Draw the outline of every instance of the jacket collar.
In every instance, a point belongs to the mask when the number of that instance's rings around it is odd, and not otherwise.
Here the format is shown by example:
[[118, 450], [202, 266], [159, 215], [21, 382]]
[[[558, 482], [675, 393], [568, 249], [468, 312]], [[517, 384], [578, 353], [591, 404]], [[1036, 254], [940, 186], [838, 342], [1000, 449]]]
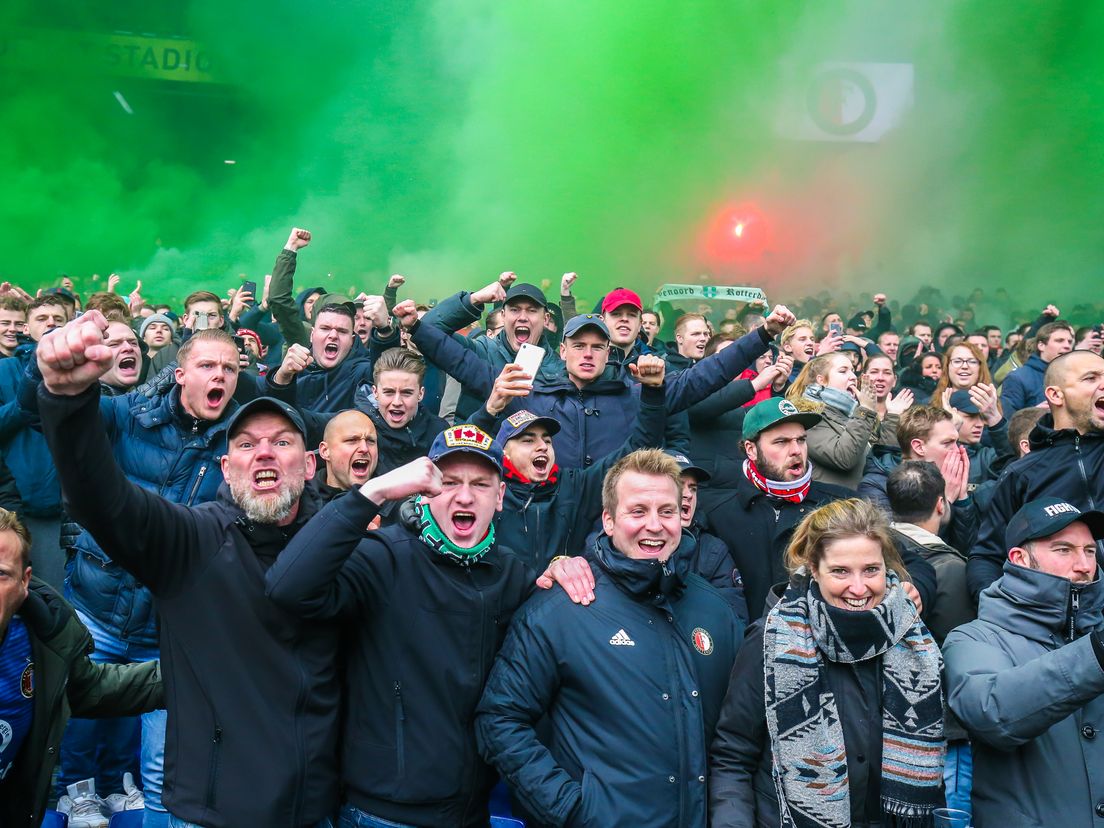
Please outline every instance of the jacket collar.
[[891, 528], [917, 543], [923, 546], [932, 547], [946, 545], [942, 538], [915, 524], [907, 523], [891, 522]]
[[1047, 412], [1039, 420], [1030, 433], [1029, 440], [1032, 451], [1054, 445], [1061, 442], [1072, 441], [1078, 438], [1082, 440], [1099, 440], [1104, 439], [1104, 432], [1089, 432], [1080, 435], [1075, 429], [1055, 429], [1052, 413]]
[[1054, 634], [1070, 641], [1092, 631], [1104, 623], [1104, 586], [1099, 575], [1094, 582], [1076, 587], [1067, 579], [1018, 566], [1006, 560], [1002, 577], [981, 593], [978, 617], [1008, 631], [1030, 639], [1048, 641]]
[[617, 586], [635, 600], [649, 602], [661, 607], [678, 597], [683, 590], [688, 569], [689, 554], [696, 542], [691, 534], [683, 530], [680, 545], [664, 563], [654, 560], [632, 559], [613, 547], [610, 537], [604, 533], [597, 535], [592, 550], [594, 559]]

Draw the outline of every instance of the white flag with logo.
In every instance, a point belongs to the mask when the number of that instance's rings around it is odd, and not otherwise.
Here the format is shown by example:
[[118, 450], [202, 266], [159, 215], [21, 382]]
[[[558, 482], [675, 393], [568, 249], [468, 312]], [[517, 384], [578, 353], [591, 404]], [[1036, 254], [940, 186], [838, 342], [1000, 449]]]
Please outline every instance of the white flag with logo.
[[912, 64], [840, 62], [825, 62], [799, 74], [792, 73], [782, 87], [783, 93], [776, 126], [779, 136], [796, 140], [840, 142], [876, 142], [897, 126], [911, 107], [913, 96], [914, 68]]

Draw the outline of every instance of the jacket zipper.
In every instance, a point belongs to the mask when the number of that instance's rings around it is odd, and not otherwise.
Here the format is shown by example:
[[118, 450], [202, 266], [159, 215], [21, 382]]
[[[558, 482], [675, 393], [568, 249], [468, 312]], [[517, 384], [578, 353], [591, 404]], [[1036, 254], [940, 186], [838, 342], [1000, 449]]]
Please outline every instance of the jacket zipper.
[[1085, 490], [1088, 496], [1089, 506], [1092, 511], [1096, 509], [1095, 501], [1092, 495], [1092, 489], [1089, 483], [1087, 472], [1084, 465], [1083, 456], [1080, 450], [1080, 433], [1075, 437], [1074, 444], [1075, 452], [1077, 456], [1078, 465]]
[[194, 505], [194, 501], [198, 493], [201, 484], [205, 476], [208, 467], [207, 463], [204, 463], [199, 470], [188, 499], [186, 505], [190, 506]]
[[1079, 590], [1071, 587], [1070, 604], [1069, 627], [1068, 641], [1073, 641], [1075, 637], [1075, 630], [1076, 616], [1079, 610]]
[[402, 687], [400, 681], [394, 681], [395, 732], [397, 763], [397, 775], [401, 778], [405, 773], [405, 762], [404, 729], [405, 714], [402, 697]]
[[309, 679], [302, 662], [298, 657], [298, 652], [295, 652], [299, 682], [299, 690], [296, 701], [294, 726], [296, 746], [296, 790], [293, 800], [293, 825], [301, 825], [301, 812], [303, 803], [301, 795], [305, 788], [306, 772], [306, 748], [303, 742], [303, 730], [300, 724], [302, 720], [308, 694]]
[[206, 802], [206, 806], [209, 810], [214, 808], [215, 792], [217, 781], [220, 749], [222, 736], [222, 729], [216, 722], [212, 740], [213, 745], [212, 752], [212, 757], [209, 772]]

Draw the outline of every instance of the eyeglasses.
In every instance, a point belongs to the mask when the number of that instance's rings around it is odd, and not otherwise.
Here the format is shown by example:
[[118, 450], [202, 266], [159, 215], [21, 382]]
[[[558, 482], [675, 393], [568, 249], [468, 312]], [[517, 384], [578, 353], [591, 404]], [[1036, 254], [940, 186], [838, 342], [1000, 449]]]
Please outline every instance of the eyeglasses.
[[949, 365], [955, 367], [976, 367], [980, 365], [980, 361], [974, 358], [957, 358], [950, 360]]

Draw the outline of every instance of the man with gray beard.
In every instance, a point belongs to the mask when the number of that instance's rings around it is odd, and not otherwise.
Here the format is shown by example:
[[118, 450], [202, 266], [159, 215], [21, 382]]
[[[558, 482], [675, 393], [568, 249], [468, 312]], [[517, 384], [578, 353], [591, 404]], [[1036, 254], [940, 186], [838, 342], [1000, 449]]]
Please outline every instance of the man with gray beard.
[[275, 399], [260, 397], [239, 408], [227, 425], [228, 448], [220, 463], [225, 481], [215, 501], [192, 507], [171, 502], [127, 480], [117, 464], [98, 412], [99, 379], [112, 365], [112, 352], [105, 342], [108, 325], [99, 312], [90, 312], [43, 338], [36, 355], [44, 381], [38, 391], [39, 413], [70, 513], [120, 565], [151, 590], [161, 619], [160, 640], [168, 712], [163, 801], [175, 826], [281, 825], [297, 828], [327, 824], [337, 802], [337, 713], [340, 699], [334, 656], [338, 641], [334, 625], [300, 619], [265, 599], [265, 573], [288, 542], [318, 508], [318, 498], [305, 483], [315, 475], [315, 457], [306, 450], [304, 424], [297, 410]]

